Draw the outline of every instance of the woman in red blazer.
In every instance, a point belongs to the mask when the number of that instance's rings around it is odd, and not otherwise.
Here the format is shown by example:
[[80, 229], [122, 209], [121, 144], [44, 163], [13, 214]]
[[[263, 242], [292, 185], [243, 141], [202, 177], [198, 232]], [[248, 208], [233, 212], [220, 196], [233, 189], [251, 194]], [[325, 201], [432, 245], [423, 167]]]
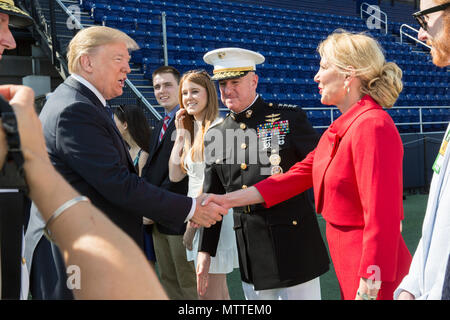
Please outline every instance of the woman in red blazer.
[[318, 50], [321, 56], [320, 69], [314, 79], [321, 95], [321, 102], [326, 105], [336, 105], [342, 113], [323, 134], [316, 148], [302, 161], [293, 166], [288, 172], [272, 176], [247, 189], [234, 192], [222, 196], [210, 195], [208, 201], [215, 201], [230, 207], [261, 203], [269, 207], [284, 201], [314, 186], [316, 210], [326, 220], [326, 232], [330, 253], [339, 282], [342, 299], [393, 299], [393, 292], [407, 272], [411, 261], [411, 256], [401, 236], [401, 222], [403, 215], [402, 192], [402, 165], [403, 151], [402, 142], [392, 119], [382, 107], [388, 108], [392, 107], [402, 89], [402, 72], [396, 64], [386, 62], [380, 46], [374, 39], [366, 35], [339, 31], [332, 34], [320, 44]]

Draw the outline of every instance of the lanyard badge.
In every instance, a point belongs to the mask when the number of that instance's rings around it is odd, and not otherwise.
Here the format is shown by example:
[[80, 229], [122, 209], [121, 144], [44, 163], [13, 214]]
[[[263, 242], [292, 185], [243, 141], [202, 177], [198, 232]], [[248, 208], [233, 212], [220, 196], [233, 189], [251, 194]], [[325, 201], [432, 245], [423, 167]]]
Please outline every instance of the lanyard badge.
[[439, 174], [444, 160], [445, 153], [447, 150], [450, 140], [450, 130], [447, 130], [445, 137], [443, 141], [440, 149], [432, 168], [435, 173], [438, 174]]

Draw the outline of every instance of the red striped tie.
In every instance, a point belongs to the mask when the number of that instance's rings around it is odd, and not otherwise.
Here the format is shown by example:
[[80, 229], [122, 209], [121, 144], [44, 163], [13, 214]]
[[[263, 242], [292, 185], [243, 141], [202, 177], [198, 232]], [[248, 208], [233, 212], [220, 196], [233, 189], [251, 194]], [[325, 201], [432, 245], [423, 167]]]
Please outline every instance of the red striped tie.
[[166, 130], [167, 130], [168, 124], [170, 117], [169, 115], [166, 115], [163, 121], [164, 121], [163, 124], [160, 134], [159, 138], [159, 142], [161, 141], [163, 137]]

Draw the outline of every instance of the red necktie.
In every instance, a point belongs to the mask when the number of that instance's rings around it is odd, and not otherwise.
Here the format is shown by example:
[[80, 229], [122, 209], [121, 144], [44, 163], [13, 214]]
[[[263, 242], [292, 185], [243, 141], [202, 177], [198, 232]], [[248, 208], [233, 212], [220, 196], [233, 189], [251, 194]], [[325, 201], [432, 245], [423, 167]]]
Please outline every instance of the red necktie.
[[164, 135], [166, 130], [167, 130], [169, 119], [170, 121], [170, 116], [168, 115], [166, 115], [163, 121], [164, 121], [163, 124], [160, 134], [159, 138], [159, 142], [161, 141]]

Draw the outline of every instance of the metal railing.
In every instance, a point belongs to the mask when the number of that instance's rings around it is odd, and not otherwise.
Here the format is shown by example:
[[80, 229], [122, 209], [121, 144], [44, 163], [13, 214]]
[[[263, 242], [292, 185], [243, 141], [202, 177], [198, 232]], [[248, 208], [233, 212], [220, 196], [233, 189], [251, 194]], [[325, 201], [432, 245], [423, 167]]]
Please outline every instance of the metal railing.
[[[376, 20], [385, 24], [385, 34], [389, 33], [388, 32], [388, 21], [387, 14], [381, 10], [378, 6], [371, 5], [365, 2], [363, 2], [360, 7], [360, 15], [362, 20], [363, 18], [363, 12], [367, 14]], [[375, 13], [379, 13], [380, 15], [384, 15], [385, 20], [382, 20], [378, 17], [373, 14]], [[373, 12], [368, 12], [367, 9], [369, 9], [369, 8], [373, 9]], [[365, 9], [364, 11], [363, 6], [367, 6], [366, 11]]]
[[168, 45], [167, 39], [167, 35], [166, 16], [166, 12], [162, 12], [161, 15], [162, 29], [163, 45], [164, 61], [164, 65], [167, 66], [168, 66], [168, 48], [167, 43]]
[[406, 33], [403, 29], [406, 28], [410, 29], [414, 31], [418, 34], [419, 32], [420, 31], [412, 27], [407, 24], [402, 24], [399, 31], [400, 33], [400, 43], [403, 43], [403, 35], [413, 40], [418, 43], [419, 43], [428, 48], [430, 49], [432, 48], [425, 43], [418, 39], [418, 36], [414, 37]]
[[[424, 110], [435, 109], [447, 109], [450, 115], [450, 106], [400, 106], [389, 109], [384, 109], [389, 113], [393, 119], [397, 127], [406, 126], [416, 126], [420, 129], [418, 133], [425, 133], [442, 132], [446, 130], [429, 131], [423, 130], [428, 126], [445, 125], [449, 123], [449, 121], [423, 121], [426, 115], [424, 117]], [[418, 117], [418, 121], [408, 122], [397, 122], [395, 118], [390, 114], [396, 110], [402, 110], [402, 109], [406, 110], [411, 109], [418, 110], [418, 113], [413, 116]], [[331, 123], [335, 120], [335, 116], [334, 112], [339, 110], [335, 107], [315, 107], [313, 108], [301, 108], [306, 112], [311, 111], [324, 110], [329, 112], [329, 117], [325, 118], [330, 122], [326, 125], [314, 125], [314, 118], [310, 119], [310, 121], [316, 129], [324, 129], [328, 128]]]

